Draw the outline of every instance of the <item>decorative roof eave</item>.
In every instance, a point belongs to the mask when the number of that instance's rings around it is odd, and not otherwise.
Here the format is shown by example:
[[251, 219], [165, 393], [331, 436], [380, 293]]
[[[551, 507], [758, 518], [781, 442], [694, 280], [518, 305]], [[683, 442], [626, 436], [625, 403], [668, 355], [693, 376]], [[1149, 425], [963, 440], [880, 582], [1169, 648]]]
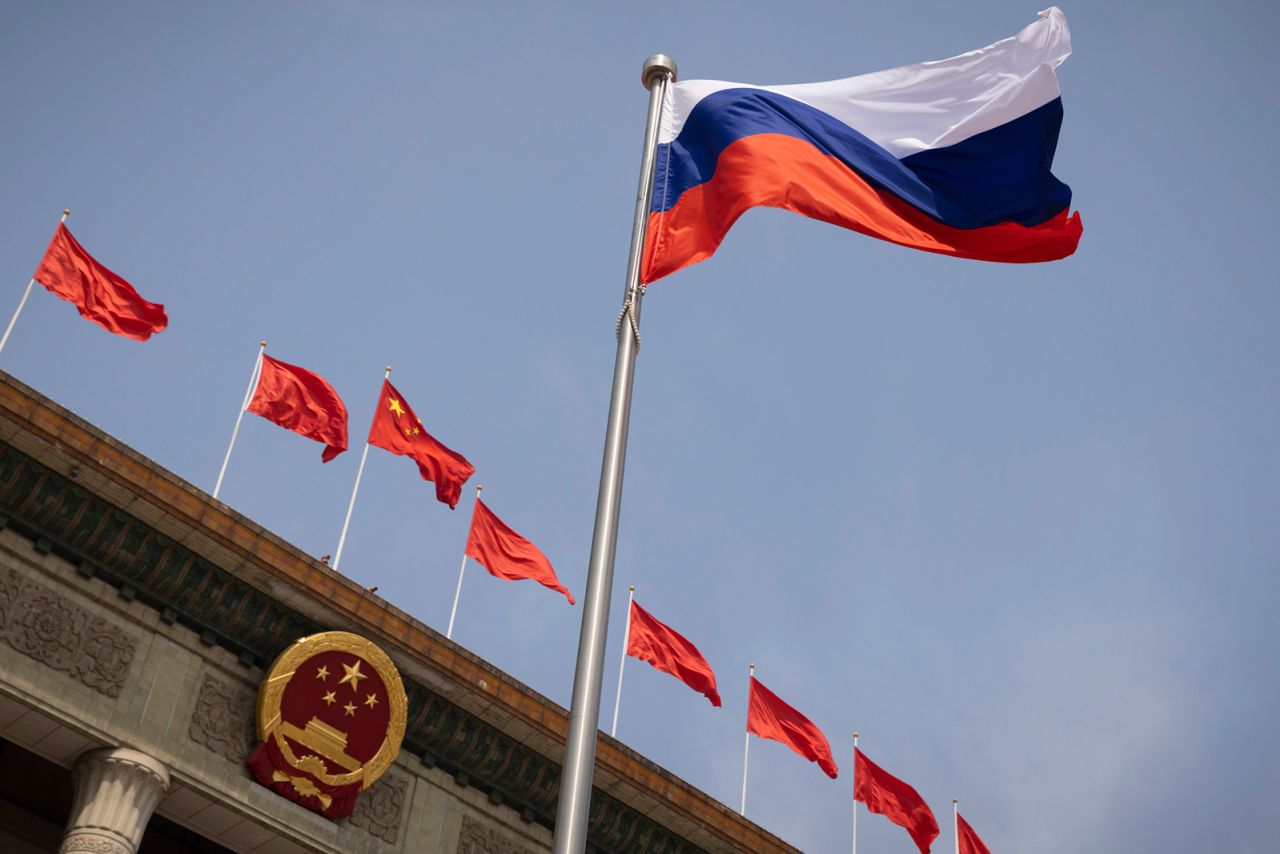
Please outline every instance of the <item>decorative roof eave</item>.
[[[296, 637], [326, 628], [345, 628], [370, 636], [386, 647], [405, 676], [410, 708], [406, 743], [429, 764], [437, 764], [533, 819], [549, 825], [554, 814], [560, 769], [557, 761], [567, 730], [567, 711], [319, 562], [0, 371], [0, 511], [8, 524], [77, 562], [83, 574], [96, 574], [160, 610], [162, 619], [181, 622], [240, 655], [246, 665], [264, 665]], [[682, 780], [603, 734], [598, 746], [589, 838], [601, 850], [680, 852], [738, 850], [764, 852], [796, 850]]]

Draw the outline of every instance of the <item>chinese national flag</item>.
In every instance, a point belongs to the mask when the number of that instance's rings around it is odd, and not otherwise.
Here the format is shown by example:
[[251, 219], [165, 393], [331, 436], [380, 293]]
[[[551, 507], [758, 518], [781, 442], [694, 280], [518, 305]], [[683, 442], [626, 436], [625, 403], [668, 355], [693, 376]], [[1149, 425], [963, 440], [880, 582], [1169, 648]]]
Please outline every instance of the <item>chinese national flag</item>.
[[860, 751], [855, 748], [855, 773], [854, 790], [855, 800], [864, 803], [871, 812], [884, 815], [893, 823], [906, 829], [922, 854], [929, 854], [931, 843], [939, 834], [939, 828], [931, 810], [914, 788], [875, 765]]
[[691, 688], [707, 697], [714, 706], [719, 707], [722, 703], [717, 691], [714, 672], [695, 646], [681, 635], [653, 617], [633, 600], [631, 606], [629, 636], [626, 651], [627, 655], [647, 662], [657, 669], [675, 676]]
[[125, 280], [92, 258], [76, 240], [64, 224], [60, 224], [33, 278], [56, 296], [76, 305], [81, 316], [98, 324], [108, 331], [135, 340], [144, 341], [167, 327], [168, 319], [163, 305], [148, 302]]
[[957, 825], [957, 842], [959, 854], [990, 854], [989, 850], [967, 822], [957, 813], [956, 819]]
[[259, 382], [247, 409], [281, 426], [326, 445], [322, 455], [322, 462], [328, 462], [346, 450], [348, 445], [347, 411], [339, 396], [329, 383], [317, 374], [300, 367], [281, 362], [263, 354]]
[[837, 778], [838, 768], [832, 756], [828, 741], [819, 728], [803, 715], [780, 699], [752, 676], [749, 687], [749, 702], [747, 731], [761, 737], [781, 742], [803, 757], [816, 763], [832, 779]]
[[385, 378], [382, 391], [369, 432], [368, 443], [398, 455], [408, 456], [416, 462], [423, 479], [435, 483], [438, 500], [454, 508], [459, 500], [461, 487], [474, 472], [474, 467], [462, 456], [443, 445], [426, 432], [422, 423], [405, 400]]
[[477, 497], [465, 553], [485, 567], [495, 577], [506, 580], [531, 579], [566, 596], [570, 604], [575, 604], [575, 598], [559, 581], [550, 562], [537, 547], [507, 526]]

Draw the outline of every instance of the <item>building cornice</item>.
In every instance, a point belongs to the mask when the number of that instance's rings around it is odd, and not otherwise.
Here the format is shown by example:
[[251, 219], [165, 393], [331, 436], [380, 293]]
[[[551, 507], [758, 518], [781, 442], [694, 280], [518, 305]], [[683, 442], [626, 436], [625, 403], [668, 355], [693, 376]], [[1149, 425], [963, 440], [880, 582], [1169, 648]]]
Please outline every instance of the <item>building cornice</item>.
[[[55, 551], [78, 566], [80, 574], [97, 576], [159, 611], [162, 620], [184, 624], [207, 642], [231, 649], [246, 667], [262, 667], [298, 637], [328, 629], [346, 629], [372, 638], [389, 652], [404, 676], [410, 706], [405, 744], [426, 762], [452, 772], [459, 783], [473, 785], [532, 820], [551, 825], [560, 776], [559, 757], [567, 731], [567, 711], [363, 588], [0, 371], [0, 521], [31, 538], [38, 549]], [[624, 852], [791, 852], [794, 848], [610, 737], [600, 736], [589, 828], [590, 844], [598, 850]]]

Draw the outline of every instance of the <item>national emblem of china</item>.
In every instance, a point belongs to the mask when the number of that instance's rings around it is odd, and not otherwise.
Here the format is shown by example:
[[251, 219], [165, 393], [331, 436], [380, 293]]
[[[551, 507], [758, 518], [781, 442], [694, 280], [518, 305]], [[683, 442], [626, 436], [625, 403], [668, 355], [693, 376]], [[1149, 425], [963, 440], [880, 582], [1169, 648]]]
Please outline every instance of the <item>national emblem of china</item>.
[[347, 632], [332, 631], [299, 639], [277, 658], [260, 687], [257, 709], [257, 732], [260, 742], [249, 757], [248, 766], [255, 780], [283, 796], [334, 820], [352, 814], [358, 793], [371, 785], [396, 759], [405, 730], [407, 701], [400, 675], [387, 655], [372, 642]]

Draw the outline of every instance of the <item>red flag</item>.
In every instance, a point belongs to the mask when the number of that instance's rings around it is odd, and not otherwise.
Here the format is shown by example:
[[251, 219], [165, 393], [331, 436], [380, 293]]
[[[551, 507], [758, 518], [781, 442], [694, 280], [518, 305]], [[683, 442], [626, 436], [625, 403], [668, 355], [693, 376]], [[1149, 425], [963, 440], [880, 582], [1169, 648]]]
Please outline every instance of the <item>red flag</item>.
[[710, 666], [694, 645], [681, 635], [653, 617], [632, 600], [630, 618], [630, 629], [626, 655], [648, 662], [657, 669], [673, 675], [694, 690], [705, 695], [715, 707], [719, 707], [722, 703], [717, 691], [715, 676]]
[[81, 316], [98, 324], [110, 332], [143, 342], [167, 327], [168, 319], [163, 305], [148, 302], [126, 281], [92, 258], [76, 240], [64, 224], [60, 224], [33, 278], [60, 299], [75, 303]]
[[837, 777], [838, 769], [830, 750], [829, 743], [819, 728], [803, 715], [780, 699], [754, 678], [750, 677], [749, 703], [747, 731], [761, 737], [775, 740], [787, 745], [800, 755], [816, 763], [832, 780]]
[[421, 422], [407, 402], [385, 378], [382, 391], [369, 432], [368, 443], [398, 455], [408, 456], [417, 462], [422, 479], [436, 483], [437, 499], [454, 509], [459, 499], [461, 487], [474, 472], [474, 468], [465, 458], [443, 445], [426, 432]]
[[914, 788], [879, 768], [855, 748], [855, 773], [854, 790], [855, 800], [864, 803], [871, 812], [885, 815], [890, 821], [906, 829], [922, 854], [928, 854], [932, 842], [939, 834], [939, 827], [930, 809]]
[[958, 854], [990, 854], [989, 850], [967, 822], [957, 812], [956, 816], [957, 828], [957, 838]]
[[532, 579], [549, 588], [564, 594], [572, 606], [576, 599], [561, 585], [550, 562], [536, 546], [509, 528], [477, 498], [466, 547], [465, 554], [479, 562], [495, 577], [506, 580]]
[[261, 371], [257, 387], [247, 409], [285, 428], [325, 444], [321, 461], [328, 462], [348, 448], [347, 410], [333, 387], [319, 375], [305, 369], [276, 360], [263, 354]]

